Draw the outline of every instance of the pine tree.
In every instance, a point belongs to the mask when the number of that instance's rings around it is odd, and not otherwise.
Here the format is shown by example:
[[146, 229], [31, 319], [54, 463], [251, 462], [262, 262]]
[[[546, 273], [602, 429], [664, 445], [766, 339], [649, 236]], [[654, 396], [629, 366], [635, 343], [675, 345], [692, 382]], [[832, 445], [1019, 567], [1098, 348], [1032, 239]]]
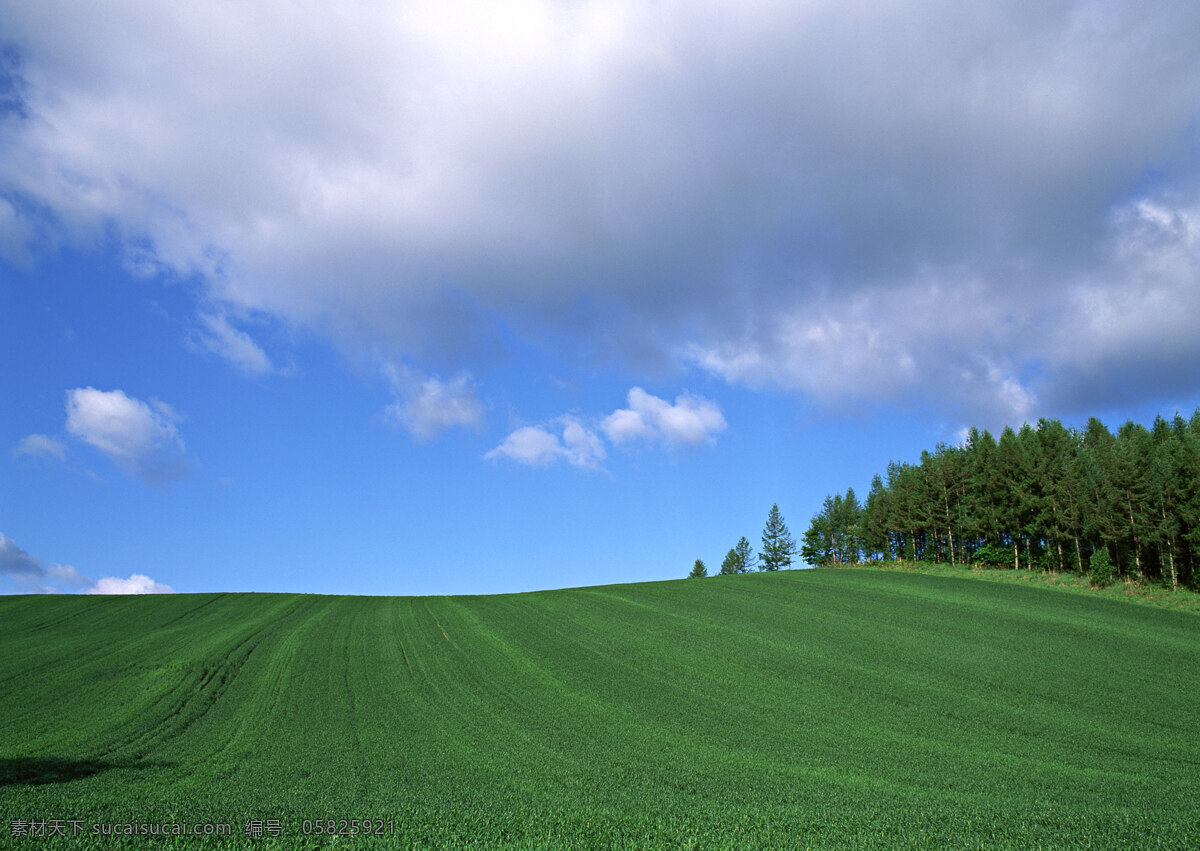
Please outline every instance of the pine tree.
[[772, 571], [790, 567], [796, 552], [796, 545], [785, 523], [777, 504], [773, 504], [768, 516], [762, 535], [762, 550], [760, 570]]
[[1000, 487], [999, 519], [1002, 533], [1006, 535], [1012, 550], [1014, 569], [1020, 569], [1020, 545], [1023, 529], [1023, 511], [1027, 503], [1022, 491], [1030, 484], [1025, 480], [1024, 459], [1020, 441], [1011, 427], [1005, 427], [998, 442], [996, 459], [998, 472], [998, 483]]
[[861, 526], [863, 547], [869, 559], [878, 557], [886, 559], [892, 557], [887, 522], [888, 509], [887, 504], [889, 496], [879, 474], [875, 474], [872, 480], [871, 489], [862, 512]]
[[735, 546], [734, 551], [736, 558], [737, 573], [747, 573], [755, 567], [757, 559], [747, 539], [743, 535]]
[[1035, 430], [1027, 422], [1018, 430], [1017, 437], [1020, 446], [1020, 463], [1019, 470], [1021, 486], [1017, 493], [1019, 532], [1024, 544], [1026, 568], [1032, 570], [1036, 561], [1041, 560], [1043, 543], [1048, 535], [1043, 523], [1044, 513], [1044, 482], [1038, 473], [1042, 465], [1042, 447]]
[[1052, 538], [1057, 557], [1056, 562], [1058, 571], [1065, 571], [1069, 557], [1064, 551], [1064, 540], [1074, 540], [1077, 565], [1082, 573], [1082, 562], [1079, 540], [1081, 521], [1078, 495], [1080, 488], [1074, 474], [1073, 459], [1079, 452], [1080, 438], [1076, 432], [1066, 429], [1059, 421], [1042, 419], [1038, 423], [1038, 439], [1041, 445], [1040, 464], [1037, 475], [1042, 482], [1043, 497], [1041, 523], [1047, 535]]
[[[802, 558], [812, 564], [840, 564], [877, 556], [977, 564], [1089, 572], [1090, 555], [1104, 548], [1117, 573], [1163, 578], [1173, 588], [1196, 585], [1200, 557], [1200, 412], [1199, 408], [1189, 420], [1157, 418], [1152, 429], [1128, 421], [1115, 435], [1094, 417], [1082, 431], [1066, 428], [1058, 420], [1040, 419], [1036, 427], [1005, 428], [999, 439], [972, 427], [961, 447], [939, 444], [933, 452], [922, 452], [920, 465], [891, 461], [885, 478], [875, 475], [866, 503], [859, 503], [852, 490], [828, 496], [803, 537]], [[790, 565], [789, 536], [769, 528], [777, 521], [775, 505], [763, 536], [762, 570]], [[785, 540], [783, 557], [777, 555], [777, 540]]]
[[[1116, 440], [1099, 419], [1091, 417], [1083, 433], [1082, 444], [1075, 458], [1075, 479], [1079, 483], [1083, 534], [1094, 549], [1098, 542], [1117, 542], [1131, 527], [1131, 521], [1122, 492], [1117, 483], [1118, 458]], [[1140, 550], [1134, 553], [1140, 560]]]
[[1152, 433], [1153, 458], [1149, 472], [1149, 492], [1152, 509], [1152, 536], [1166, 556], [1165, 563], [1168, 568], [1173, 592], [1178, 590], [1178, 570], [1176, 562], [1176, 552], [1180, 529], [1179, 511], [1182, 506], [1180, 480], [1176, 470], [1181, 466], [1179, 456], [1181, 448], [1177, 433], [1160, 415], [1155, 421]]
[[998, 480], [998, 445], [993, 435], [985, 429], [982, 433], [972, 427], [968, 435], [966, 451], [970, 459], [967, 480], [967, 496], [965, 500], [965, 511], [969, 519], [968, 524], [976, 548], [990, 545], [999, 546], [1001, 537], [1000, 520], [1001, 487]]
[[848, 488], [845, 495], [838, 500], [834, 518], [834, 541], [836, 560], [841, 564], [856, 563], [860, 560], [861, 544], [861, 507], [852, 488]]
[[[1181, 482], [1181, 504], [1179, 509], [1180, 537], [1187, 550], [1187, 568], [1188, 578], [1195, 581], [1197, 563], [1200, 559], [1200, 409], [1198, 409], [1189, 422], [1183, 422], [1181, 417], [1176, 417], [1174, 425], [1179, 435], [1180, 445], [1179, 461], [1180, 465], [1179, 474]], [[1181, 582], [1186, 580], [1181, 575]]]
[[730, 575], [748, 572], [753, 567], [755, 558], [748, 541], [743, 535], [735, 546], [729, 550], [723, 561], [719, 573], [723, 575]]
[[889, 524], [896, 533], [900, 543], [899, 554], [902, 561], [906, 552], [915, 562], [925, 556], [924, 545], [925, 533], [928, 527], [930, 504], [926, 497], [926, 488], [921, 469], [910, 464], [891, 462], [888, 467], [888, 487], [891, 493], [889, 501]]
[[1127, 421], [1118, 431], [1112, 465], [1109, 470], [1109, 482], [1116, 492], [1128, 536], [1128, 542], [1132, 545], [1136, 572], [1139, 577], [1154, 567], [1156, 519], [1150, 502], [1152, 485], [1151, 472], [1155, 453], [1151, 434], [1144, 426]]
[[702, 578], [707, 577], [707, 569], [704, 563], [701, 559], [696, 559], [692, 570], [688, 577], [689, 578]]
[[802, 537], [801, 557], [806, 563], [816, 566], [828, 564], [834, 560], [833, 529], [835, 510], [834, 497], [826, 495], [822, 510], [813, 516], [808, 529]]
[[[966, 474], [965, 469], [965, 456], [962, 450], [944, 444], [938, 444], [932, 455], [926, 451], [921, 454], [921, 466], [926, 485], [926, 497], [930, 505], [929, 514], [933, 529], [936, 548], [949, 557], [951, 564], [956, 564], [961, 557], [956, 547], [961, 548], [961, 539], [956, 543], [955, 527], [959, 525], [960, 511], [960, 494]], [[961, 528], [957, 537], [961, 538]]]

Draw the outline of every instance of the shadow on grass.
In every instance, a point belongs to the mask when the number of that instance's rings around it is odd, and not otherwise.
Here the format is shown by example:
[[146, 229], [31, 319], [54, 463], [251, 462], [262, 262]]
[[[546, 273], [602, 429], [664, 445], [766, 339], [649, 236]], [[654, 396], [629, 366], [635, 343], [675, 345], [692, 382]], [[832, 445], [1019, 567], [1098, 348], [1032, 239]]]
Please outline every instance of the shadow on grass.
[[15, 785], [37, 785], [68, 782], [89, 777], [102, 772], [117, 768], [160, 768], [165, 764], [126, 760], [82, 760], [48, 756], [31, 757], [0, 758], [0, 787]]

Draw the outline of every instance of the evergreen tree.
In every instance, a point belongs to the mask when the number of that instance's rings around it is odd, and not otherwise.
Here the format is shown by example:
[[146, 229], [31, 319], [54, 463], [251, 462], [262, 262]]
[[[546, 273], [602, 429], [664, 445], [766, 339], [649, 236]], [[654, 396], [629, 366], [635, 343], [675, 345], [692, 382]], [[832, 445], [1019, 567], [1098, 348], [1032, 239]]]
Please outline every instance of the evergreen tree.
[[1178, 590], [1178, 569], [1176, 558], [1180, 528], [1179, 517], [1181, 490], [1178, 473], [1180, 448], [1176, 433], [1160, 415], [1155, 421], [1152, 433], [1153, 454], [1149, 474], [1149, 485], [1151, 509], [1151, 535], [1165, 555], [1165, 560], [1173, 590]]
[[1037, 432], [1026, 422], [1016, 434], [1020, 448], [1019, 459], [1019, 476], [1020, 488], [1016, 495], [1019, 528], [1018, 534], [1023, 546], [1026, 568], [1030, 570], [1043, 561], [1045, 542], [1048, 535], [1044, 522], [1045, 512], [1044, 483], [1039, 474], [1043, 464], [1041, 445]]
[[757, 559], [747, 539], [743, 535], [735, 546], [734, 551], [736, 558], [737, 573], [746, 573], [753, 569], [756, 565]]
[[1180, 538], [1186, 554], [1186, 575], [1181, 581], [1195, 581], [1197, 564], [1200, 559], [1200, 409], [1188, 423], [1183, 422], [1182, 417], [1177, 417], [1174, 424], [1180, 442], [1178, 475], [1180, 479], [1180, 504], [1179, 508]]
[[796, 552], [796, 545], [785, 523], [777, 504], [772, 504], [762, 535], [762, 541], [760, 570], [773, 571], [790, 567]]
[[[1106, 558], [1117, 572], [1162, 579], [1173, 587], [1196, 584], [1200, 550], [1200, 408], [1189, 420], [1157, 418], [1152, 429], [1128, 421], [1115, 435], [1094, 417], [1083, 431], [1067, 429], [1057, 420], [1040, 419], [1036, 427], [1005, 428], [998, 442], [989, 432], [971, 428], [962, 446], [938, 445], [933, 452], [922, 452], [920, 464], [889, 462], [886, 480], [876, 474], [865, 504], [859, 503], [853, 490], [827, 496], [803, 537], [800, 555], [811, 564], [840, 564], [878, 557], [1011, 566], [1016, 569], [1076, 570], [1089, 575], [1093, 553], [1101, 569]], [[775, 505], [763, 535], [762, 570], [789, 566], [793, 545]]]
[[1000, 489], [999, 518], [1002, 535], [1007, 541], [1013, 554], [1014, 569], [1020, 569], [1020, 544], [1023, 528], [1022, 514], [1025, 502], [1020, 490], [1027, 485], [1024, 475], [1022, 451], [1019, 439], [1011, 427], [1005, 427], [997, 444], [997, 478]]
[[707, 569], [704, 563], [701, 559], [696, 559], [692, 570], [688, 576], [688, 578], [702, 578], [707, 577]]
[[1093, 549], [1098, 541], [1116, 542], [1130, 527], [1116, 479], [1117, 443], [1111, 432], [1097, 418], [1093, 417], [1088, 421], [1076, 459], [1074, 476], [1080, 487], [1082, 533]]
[[861, 514], [860, 524], [864, 554], [870, 560], [877, 558], [887, 559], [891, 557], [891, 548], [887, 523], [888, 508], [887, 503], [888, 495], [880, 475], [876, 473], [872, 479], [871, 488]]
[[861, 543], [860, 521], [861, 507], [852, 488], [848, 488], [844, 497], [835, 498], [835, 508], [833, 520], [833, 539], [835, 559], [839, 564], [857, 563], [860, 559]]
[[968, 435], [966, 450], [969, 458], [964, 509], [974, 548], [990, 545], [999, 546], [1001, 542], [1000, 513], [1001, 491], [998, 480], [998, 466], [996, 461], [998, 446], [992, 434], [986, 430], [980, 432], [972, 427]]
[[1136, 574], [1140, 577], [1157, 566], [1154, 559], [1155, 530], [1157, 526], [1151, 505], [1151, 470], [1154, 455], [1153, 438], [1144, 426], [1127, 421], [1118, 431], [1115, 449], [1108, 472], [1110, 487], [1115, 491], [1126, 532], [1126, 547], [1132, 547]]
[[890, 463], [888, 469], [888, 486], [891, 493], [889, 523], [900, 541], [900, 556], [902, 560], [906, 555], [915, 561], [924, 557], [924, 534], [928, 526], [929, 505], [926, 498], [924, 478], [920, 468], [907, 464]]
[[1082, 573], [1082, 559], [1079, 538], [1081, 530], [1081, 518], [1078, 495], [1079, 485], [1075, 478], [1073, 460], [1079, 449], [1079, 439], [1077, 434], [1064, 428], [1060, 422], [1041, 419], [1038, 425], [1038, 438], [1041, 445], [1039, 456], [1040, 466], [1036, 474], [1043, 482], [1043, 495], [1041, 524], [1052, 538], [1058, 571], [1065, 571], [1069, 557], [1064, 548], [1064, 541], [1074, 541], [1077, 565]]
[[[955, 527], [959, 525], [962, 482], [965, 477], [963, 454], [959, 449], [939, 443], [934, 454], [922, 453], [922, 470], [926, 484], [926, 495], [930, 502], [929, 514], [933, 528], [937, 549], [948, 556], [951, 564], [956, 564], [960, 557], [956, 549]], [[961, 539], [956, 543], [961, 549]]]
[[755, 566], [755, 557], [747, 539], [743, 535], [735, 546], [728, 551], [722, 563], [720, 570], [720, 575], [730, 575], [748, 572]]
[[834, 560], [833, 528], [835, 509], [834, 496], [825, 496], [822, 511], [813, 516], [809, 528], [803, 535], [800, 556], [807, 563], [814, 565], [826, 565]]

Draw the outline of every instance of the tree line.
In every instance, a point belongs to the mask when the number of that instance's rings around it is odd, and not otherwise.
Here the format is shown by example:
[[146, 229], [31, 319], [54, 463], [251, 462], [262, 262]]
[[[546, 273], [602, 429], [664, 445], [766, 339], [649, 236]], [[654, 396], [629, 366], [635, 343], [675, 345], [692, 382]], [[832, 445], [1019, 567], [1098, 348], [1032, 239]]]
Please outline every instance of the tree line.
[[918, 464], [890, 462], [885, 479], [876, 473], [865, 501], [860, 501], [852, 488], [827, 497], [802, 539], [801, 558], [815, 565], [838, 565], [879, 560], [919, 560], [1035, 570], [1088, 573], [1086, 565], [1111, 563], [1118, 575], [1165, 580], [1176, 590], [1180, 584], [1196, 585], [1200, 548], [1200, 411], [1187, 420], [1157, 418], [1151, 428], [1128, 421], [1114, 434], [1094, 416], [1082, 430], [1067, 428], [1058, 420], [1040, 419], [1036, 426], [1005, 427], [998, 440], [988, 431], [971, 428], [961, 446], [939, 444], [933, 452], [923, 451]]
[[[731, 575], [749, 572], [753, 570], [770, 571], [790, 568], [797, 554], [797, 547], [777, 504], [773, 504], [768, 514], [761, 537], [761, 553], [756, 555], [746, 537], [741, 537], [725, 556], [718, 575]], [[700, 578], [708, 576], [707, 568], [702, 559], [697, 559], [688, 578]]]

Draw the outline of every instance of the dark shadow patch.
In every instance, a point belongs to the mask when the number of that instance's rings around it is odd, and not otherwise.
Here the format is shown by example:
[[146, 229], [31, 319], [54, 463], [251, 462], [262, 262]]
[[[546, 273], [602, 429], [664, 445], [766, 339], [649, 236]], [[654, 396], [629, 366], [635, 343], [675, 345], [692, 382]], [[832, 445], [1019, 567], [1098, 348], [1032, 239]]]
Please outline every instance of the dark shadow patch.
[[0, 758], [0, 787], [15, 785], [41, 785], [55, 783], [63, 783], [86, 778], [105, 771], [118, 768], [152, 768], [161, 767], [165, 764], [137, 761], [83, 760], [49, 756], [33, 757]]

